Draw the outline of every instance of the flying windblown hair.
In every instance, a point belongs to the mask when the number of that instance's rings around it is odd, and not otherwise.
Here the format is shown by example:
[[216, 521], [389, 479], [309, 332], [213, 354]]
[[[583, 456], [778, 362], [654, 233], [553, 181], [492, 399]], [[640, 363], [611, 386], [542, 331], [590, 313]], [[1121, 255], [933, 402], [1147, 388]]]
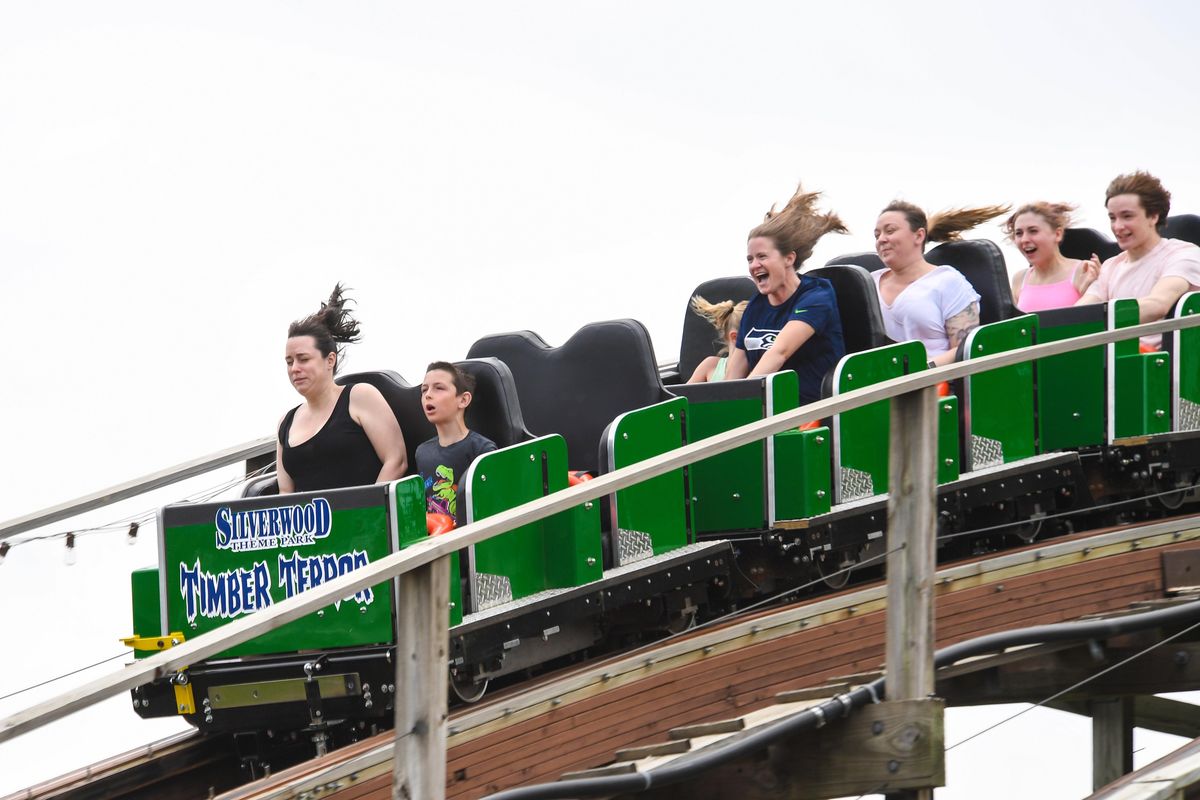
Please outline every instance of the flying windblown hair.
[[790, 252], [796, 252], [795, 265], [797, 269], [810, 257], [814, 246], [823, 235], [830, 232], [847, 233], [848, 229], [834, 212], [817, 213], [816, 202], [821, 192], [804, 192], [802, 185], [798, 185], [797, 190], [781, 211], [776, 211], [774, 204], [766, 214], [763, 222], [749, 232], [748, 239], [762, 237], [771, 239], [780, 253], [785, 255]]
[[1064, 229], [1070, 226], [1072, 221], [1071, 215], [1077, 209], [1075, 205], [1064, 203], [1053, 203], [1045, 201], [1037, 201], [1022, 205], [1013, 212], [1002, 225], [1002, 230], [1009, 238], [1013, 238], [1017, 218], [1026, 213], [1032, 213], [1042, 218], [1052, 230]]
[[345, 306], [353, 300], [344, 296], [345, 289], [339, 281], [335, 286], [327, 301], [322, 302], [318, 311], [300, 320], [292, 322], [288, 329], [288, 338], [300, 336], [312, 336], [316, 346], [325, 358], [332, 352], [337, 352], [335, 371], [340, 364], [345, 344], [359, 341], [361, 337], [359, 323]]
[[894, 211], [902, 213], [913, 231], [923, 228], [926, 230], [926, 242], [949, 242], [962, 240], [961, 233], [972, 229], [989, 220], [1008, 212], [1012, 206], [1006, 205], [997, 205], [968, 208], [954, 208], [935, 213], [927, 219], [923, 210], [914, 204], [905, 201], [895, 200], [879, 213]]
[[691, 307], [695, 312], [709, 321], [718, 333], [717, 341], [721, 346], [718, 355], [724, 357], [728, 355], [728, 345], [725, 338], [730, 331], [737, 329], [748, 302], [744, 300], [735, 304], [732, 300], [727, 300], [716, 303], [710, 303], [701, 296], [695, 294], [691, 299]]

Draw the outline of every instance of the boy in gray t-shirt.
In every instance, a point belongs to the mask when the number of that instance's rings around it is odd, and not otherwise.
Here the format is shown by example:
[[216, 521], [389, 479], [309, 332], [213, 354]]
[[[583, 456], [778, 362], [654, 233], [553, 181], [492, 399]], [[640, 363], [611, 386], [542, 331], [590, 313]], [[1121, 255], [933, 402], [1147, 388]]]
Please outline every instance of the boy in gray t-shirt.
[[437, 428], [437, 435], [417, 447], [416, 466], [425, 483], [427, 513], [448, 515], [459, 525], [465, 520], [465, 510], [458, 507], [458, 486], [470, 465], [478, 455], [497, 449], [495, 443], [478, 433], [467, 429], [465, 422], [465, 410], [471, 401], [475, 383], [473, 377], [449, 362], [440, 361], [429, 364], [421, 388], [421, 401], [426, 417]]

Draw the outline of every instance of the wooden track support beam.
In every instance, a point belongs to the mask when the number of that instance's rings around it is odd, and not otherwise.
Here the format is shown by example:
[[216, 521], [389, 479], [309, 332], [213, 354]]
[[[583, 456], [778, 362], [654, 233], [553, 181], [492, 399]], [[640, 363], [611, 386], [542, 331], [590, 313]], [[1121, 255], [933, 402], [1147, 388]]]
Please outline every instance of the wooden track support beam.
[[[894, 397], [891, 402], [887, 552], [887, 596], [885, 660], [886, 692], [888, 699], [898, 701], [920, 700], [932, 696], [934, 689], [934, 603], [933, 584], [936, 572], [936, 462], [938, 406], [935, 389], [930, 387]], [[934, 782], [889, 797], [907, 800], [932, 800]]]
[[1099, 789], [1133, 770], [1133, 705], [1130, 697], [1091, 698], [1089, 706], [1093, 722], [1093, 790]]
[[395, 704], [395, 742], [392, 800], [443, 800], [445, 793], [448, 703], [448, 683], [447, 676], [449, 615], [445, 600], [449, 595], [449, 558], [444, 556], [397, 577], [397, 630]]

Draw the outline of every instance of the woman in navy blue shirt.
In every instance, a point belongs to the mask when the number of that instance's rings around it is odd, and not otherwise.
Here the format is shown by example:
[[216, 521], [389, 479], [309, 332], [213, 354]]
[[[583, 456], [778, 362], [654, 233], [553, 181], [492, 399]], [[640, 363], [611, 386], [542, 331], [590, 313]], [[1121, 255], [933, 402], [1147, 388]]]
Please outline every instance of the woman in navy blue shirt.
[[727, 379], [758, 376], [789, 369], [795, 370], [799, 377], [801, 404], [819, 400], [823, 377], [845, 353], [841, 322], [832, 285], [825, 279], [800, 275], [796, 270], [809, 257], [816, 242], [827, 232], [845, 233], [847, 229], [835, 213], [817, 213], [814, 205], [820, 193], [803, 191], [800, 187], [782, 210], [769, 212], [764, 222], [749, 233], [747, 249], [748, 270], [759, 294], [751, 299], [742, 317], [735, 348], [731, 351], [726, 372]]

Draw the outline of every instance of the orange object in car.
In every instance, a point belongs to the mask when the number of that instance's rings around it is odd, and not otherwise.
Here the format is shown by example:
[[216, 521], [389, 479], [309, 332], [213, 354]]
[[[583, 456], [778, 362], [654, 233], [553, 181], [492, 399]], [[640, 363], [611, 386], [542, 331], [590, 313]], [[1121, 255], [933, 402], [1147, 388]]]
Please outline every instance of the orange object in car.
[[454, 519], [448, 515], [437, 513], [427, 513], [426, 517], [427, 535], [434, 536], [450, 532], [456, 527]]

